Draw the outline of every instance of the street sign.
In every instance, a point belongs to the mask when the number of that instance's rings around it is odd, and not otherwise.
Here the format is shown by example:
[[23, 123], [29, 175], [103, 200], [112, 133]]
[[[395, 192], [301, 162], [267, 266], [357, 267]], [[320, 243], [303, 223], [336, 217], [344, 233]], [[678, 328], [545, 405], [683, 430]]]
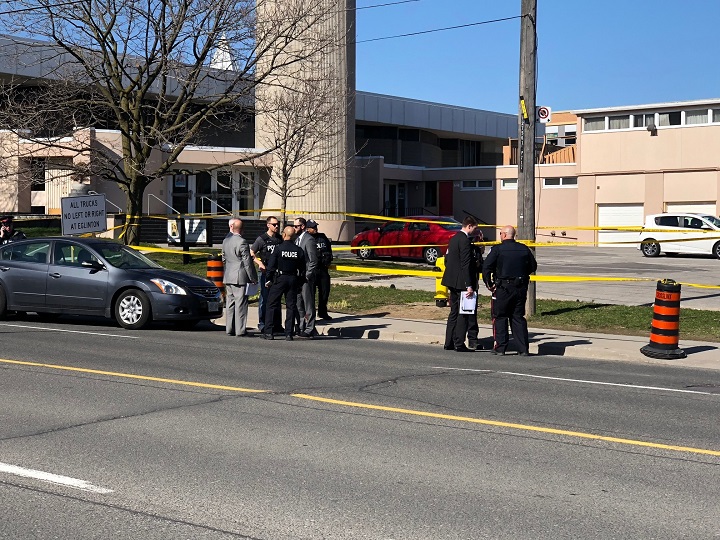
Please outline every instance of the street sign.
[[102, 232], [107, 230], [106, 207], [105, 194], [103, 194], [61, 198], [61, 213], [62, 235], [77, 235], [87, 233]]
[[536, 108], [536, 118], [538, 122], [543, 123], [548, 123], [551, 119], [551, 107], [540, 106]]

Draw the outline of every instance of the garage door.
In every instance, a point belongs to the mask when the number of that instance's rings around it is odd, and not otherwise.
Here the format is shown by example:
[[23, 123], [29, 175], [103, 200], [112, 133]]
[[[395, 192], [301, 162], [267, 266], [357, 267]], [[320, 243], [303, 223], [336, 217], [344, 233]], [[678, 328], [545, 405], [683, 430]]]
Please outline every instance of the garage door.
[[[639, 227], [643, 225], [644, 219], [643, 205], [598, 205], [598, 227], [620, 227], [635, 226]], [[636, 243], [640, 233], [638, 232], [598, 231], [598, 240], [599, 244], [615, 242], [630, 242], [626, 244], [604, 244], [607, 245], [621, 247], [637, 247]]]
[[697, 213], [717, 216], [716, 209], [716, 204], [711, 202], [706, 202], [702, 203], [670, 203], [666, 204], [666, 212], [685, 213]]

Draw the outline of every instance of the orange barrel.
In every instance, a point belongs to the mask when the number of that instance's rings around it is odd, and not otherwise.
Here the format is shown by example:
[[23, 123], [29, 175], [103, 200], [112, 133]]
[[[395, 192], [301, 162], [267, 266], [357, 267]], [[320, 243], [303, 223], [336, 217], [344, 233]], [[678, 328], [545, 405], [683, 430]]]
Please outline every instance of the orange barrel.
[[679, 336], [680, 293], [681, 285], [672, 280], [657, 281], [657, 287], [650, 338], [650, 343], [640, 349], [643, 354], [651, 358], [664, 359], [677, 359], [686, 357], [686, 353], [678, 347]]
[[224, 295], [224, 286], [223, 282], [224, 272], [224, 267], [221, 256], [209, 256], [207, 263], [207, 278], [215, 284]]

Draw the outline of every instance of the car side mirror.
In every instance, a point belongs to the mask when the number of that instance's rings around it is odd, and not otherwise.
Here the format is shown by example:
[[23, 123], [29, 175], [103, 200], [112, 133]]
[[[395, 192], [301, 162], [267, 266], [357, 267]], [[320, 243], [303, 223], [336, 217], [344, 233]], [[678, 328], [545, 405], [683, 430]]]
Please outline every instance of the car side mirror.
[[100, 270], [104, 268], [104, 265], [98, 261], [92, 260], [90, 261], [83, 261], [81, 264], [82, 267], [91, 268], [95, 270]]

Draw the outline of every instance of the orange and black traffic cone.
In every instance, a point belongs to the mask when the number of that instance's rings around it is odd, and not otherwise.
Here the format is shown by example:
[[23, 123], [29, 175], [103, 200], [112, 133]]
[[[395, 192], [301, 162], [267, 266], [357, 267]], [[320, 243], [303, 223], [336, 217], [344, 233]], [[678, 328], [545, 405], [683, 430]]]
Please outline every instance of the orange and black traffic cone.
[[672, 280], [667, 279], [657, 282], [657, 287], [650, 338], [650, 343], [639, 350], [646, 356], [658, 359], [677, 359], [686, 357], [686, 352], [678, 347], [679, 336], [680, 293], [681, 285]]

